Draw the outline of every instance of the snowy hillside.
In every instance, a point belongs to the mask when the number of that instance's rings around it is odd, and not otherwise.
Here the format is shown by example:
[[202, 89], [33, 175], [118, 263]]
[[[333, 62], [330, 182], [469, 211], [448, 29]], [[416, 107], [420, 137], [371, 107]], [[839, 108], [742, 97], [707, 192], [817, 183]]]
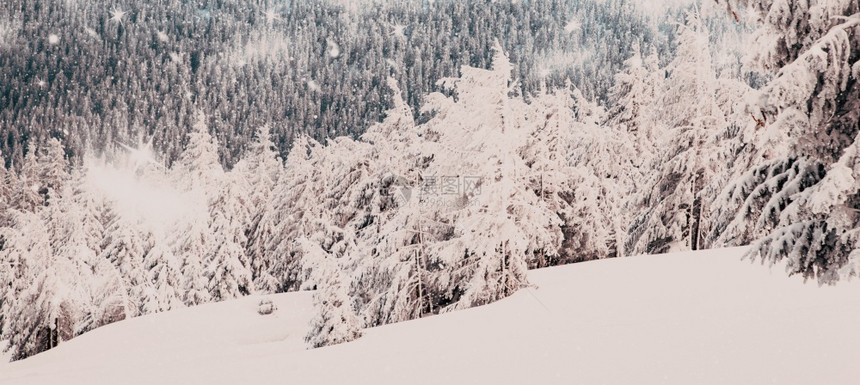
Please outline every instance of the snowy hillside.
[[29, 384], [346, 384], [751, 384], [855, 384], [860, 357], [860, 282], [852, 281], [828, 288], [787, 276], [779, 267], [769, 268], [739, 260], [743, 248], [604, 260], [529, 271], [530, 287], [491, 305], [365, 330], [365, 336], [354, 342], [306, 351], [303, 340], [313, 313], [309, 292], [270, 295], [279, 309], [267, 316], [257, 315], [258, 296], [131, 319], [102, 327], [41, 354], [17, 362], [0, 364], [0, 383], [6, 385]]

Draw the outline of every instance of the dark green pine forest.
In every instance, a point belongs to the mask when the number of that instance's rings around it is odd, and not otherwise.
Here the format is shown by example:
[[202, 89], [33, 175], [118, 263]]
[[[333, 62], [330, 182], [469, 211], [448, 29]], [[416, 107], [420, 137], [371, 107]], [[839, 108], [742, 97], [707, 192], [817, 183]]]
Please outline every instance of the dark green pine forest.
[[635, 43], [666, 56], [673, 42], [674, 18], [663, 18], [655, 25], [629, 0], [566, 0], [503, 2], [477, 1], [412, 1], [364, 2], [357, 6], [336, 2], [283, 1], [171, 0], [146, 1], [7, 0], [0, 4], [0, 147], [6, 167], [19, 168], [29, 146], [44, 144], [50, 138], [58, 138], [74, 160], [86, 151], [98, 153], [121, 144], [135, 145], [148, 140], [169, 164], [176, 159], [184, 145], [196, 111], [203, 111], [220, 146], [220, 161], [229, 166], [236, 162], [257, 128], [267, 123], [283, 156], [296, 136], [305, 133], [319, 140], [342, 135], [358, 136], [370, 125], [381, 120], [392, 102], [385, 80], [389, 75], [399, 82], [409, 105], [417, 112], [425, 95], [440, 89], [434, 84], [442, 77], [457, 76], [462, 64], [487, 69], [492, 57], [492, 46], [497, 38], [509, 54], [518, 84], [516, 92], [528, 97], [545, 81], [559, 87], [568, 79], [588, 97], [605, 101], [613, 79]]

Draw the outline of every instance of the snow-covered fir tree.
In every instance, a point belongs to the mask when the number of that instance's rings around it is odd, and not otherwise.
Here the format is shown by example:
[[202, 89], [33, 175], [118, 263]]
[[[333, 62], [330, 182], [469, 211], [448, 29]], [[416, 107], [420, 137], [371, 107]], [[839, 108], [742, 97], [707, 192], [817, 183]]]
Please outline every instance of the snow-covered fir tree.
[[558, 218], [529, 186], [530, 170], [520, 155], [520, 147], [527, 141], [528, 125], [522, 112], [527, 108], [523, 101], [509, 97], [512, 87], [510, 63], [501, 47], [497, 45], [492, 70], [463, 67], [461, 78], [441, 80], [456, 90], [458, 97], [456, 101], [438, 94], [429, 96], [430, 103], [423, 108], [436, 109], [437, 115], [426, 127], [440, 137], [429, 148], [435, 151], [434, 161], [427, 168], [427, 174], [452, 177], [459, 183], [449, 204], [454, 205], [454, 237], [434, 246], [434, 259], [447, 267], [438, 281], [449, 282], [446, 289], [455, 309], [488, 303], [507, 296], [527, 284], [525, 273], [528, 263], [558, 252], [561, 238]]
[[143, 261], [146, 277], [148, 283], [142, 294], [142, 314], [148, 314], [155, 313], [183, 307], [184, 291], [182, 269], [182, 265], [167, 242], [156, 242], [146, 253]]
[[311, 264], [318, 273], [318, 286], [313, 298], [316, 314], [311, 321], [311, 327], [305, 339], [311, 347], [316, 348], [352, 341], [362, 336], [361, 325], [359, 320], [354, 311], [349, 293], [349, 280], [344, 278], [345, 274], [336, 259], [315, 243], [305, 239], [299, 239], [299, 245], [305, 252], [304, 262]]
[[188, 143], [178, 161], [178, 165], [173, 168], [175, 181], [188, 190], [198, 189], [205, 192], [220, 183], [224, 172], [218, 158], [218, 148], [216, 142], [208, 131], [207, 117], [202, 111], [198, 111], [195, 115], [194, 131], [188, 134]]
[[31, 212], [35, 212], [37, 208], [44, 205], [44, 199], [40, 194], [41, 184], [39, 180], [39, 163], [37, 158], [35, 145], [30, 145], [17, 178], [15, 178], [16, 185], [12, 189], [11, 197], [10, 201], [17, 209]]
[[63, 187], [70, 177], [69, 172], [69, 163], [65, 155], [65, 150], [59, 140], [55, 139], [50, 139], [45, 147], [43, 147], [43, 153], [39, 156], [38, 163], [38, 179], [40, 183], [39, 193], [45, 197], [50, 189], [56, 194], [61, 193]]
[[107, 226], [101, 247], [102, 251], [100, 257], [110, 261], [121, 278], [127, 302], [123, 304], [123, 318], [130, 318], [140, 314], [144, 291], [149, 282], [144, 265], [144, 258], [151, 245], [149, 241], [149, 234], [143, 233], [136, 223], [129, 219], [117, 215], [114, 220]]
[[313, 165], [314, 152], [322, 146], [312, 138], [304, 137], [296, 140], [294, 146], [285, 163], [285, 170], [272, 196], [271, 210], [265, 210], [258, 228], [271, 228], [269, 235], [262, 241], [265, 246], [263, 257], [249, 260], [256, 290], [263, 292], [297, 289], [301, 283], [301, 273], [300, 260], [295, 259], [294, 240], [309, 234], [305, 229], [312, 219], [307, 210], [312, 204], [312, 198], [321, 196], [323, 187], [314, 175], [316, 169]]
[[[218, 190], [225, 181], [225, 173], [218, 159], [217, 145], [208, 131], [205, 115], [199, 110], [195, 117], [195, 131], [189, 135], [188, 144], [180, 157], [179, 164], [172, 169], [174, 181], [192, 196], [204, 208], [208, 207], [217, 197]], [[205, 276], [207, 258], [210, 250], [217, 241], [208, 220], [203, 217], [185, 223], [179, 230], [179, 235], [175, 242], [174, 253], [180, 262], [183, 279], [183, 300], [186, 305], [196, 305], [210, 301], [213, 294], [208, 291], [209, 281]]]
[[272, 218], [277, 213], [272, 213], [275, 188], [282, 176], [283, 168], [281, 161], [276, 152], [274, 144], [271, 140], [270, 126], [262, 125], [257, 131], [255, 140], [251, 145], [244, 159], [237, 163], [232, 173], [237, 174], [233, 183], [244, 184], [235, 189], [245, 189], [247, 197], [243, 203], [247, 208], [249, 217], [240, 224], [247, 227], [243, 230], [247, 239], [241, 243], [252, 267], [251, 273], [255, 286], [265, 291], [273, 291], [277, 285], [267, 276], [271, 273], [266, 269], [276, 257], [267, 250], [267, 242], [270, 238], [276, 225]]
[[[604, 125], [625, 131], [633, 138], [633, 143], [637, 156], [632, 160], [636, 166], [635, 173], [631, 179], [633, 183], [641, 182], [647, 178], [658, 151], [656, 138], [662, 135], [663, 126], [660, 111], [660, 101], [663, 92], [665, 77], [664, 71], [659, 67], [657, 54], [652, 54], [643, 57], [638, 46], [634, 44], [634, 54], [624, 62], [625, 68], [615, 76], [615, 83], [609, 91], [612, 108], [607, 113]], [[645, 187], [641, 184], [636, 184], [638, 188]]]
[[65, 255], [55, 256], [51, 247], [49, 230], [41, 218], [36, 214], [25, 212], [18, 212], [14, 219], [13, 226], [5, 233], [4, 258], [4, 266], [8, 263], [11, 270], [4, 273], [5, 277], [12, 278], [8, 286], [4, 286], [3, 319], [3, 338], [10, 341], [9, 348], [13, 350], [13, 359], [20, 359], [53, 348], [62, 341], [70, 339], [74, 336], [79, 296], [77, 289], [85, 278], [78, 275], [72, 260], [67, 259]]
[[435, 312], [436, 305], [428, 285], [432, 274], [428, 265], [427, 244], [444, 237], [439, 225], [420, 202], [419, 193], [421, 174], [426, 164], [422, 162], [420, 129], [415, 125], [412, 111], [402, 98], [402, 92], [394, 79], [389, 77], [388, 86], [393, 91], [394, 105], [384, 121], [369, 128], [361, 139], [373, 146], [368, 160], [374, 164], [374, 182], [365, 187], [371, 202], [366, 218], [369, 224], [364, 226], [358, 248], [366, 250], [354, 263], [357, 279], [352, 282], [359, 293], [367, 292], [371, 295], [359, 295], [365, 325], [372, 326], [416, 318]]
[[627, 198], [636, 190], [637, 152], [634, 140], [635, 134], [616, 126], [600, 126], [598, 122], [605, 120], [602, 108], [585, 99], [578, 90], [574, 90], [572, 104], [575, 108], [576, 120], [572, 126], [572, 132], [569, 136], [567, 156], [569, 165], [570, 189], [563, 193], [569, 206], [564, 214], [566, 235], [563, 247], [573, 262], [593, 259], [627, 255], [625, 228], [630, 221], [632, 211], [624, 206], [628, 204]]
[[[755, 229], [763, 228], [763, 223], [773, 227], [772, 232], [756, 244], [753, 254], [765, 260], [774, 261], [787, 258], [789, 272], [829, 282], [837, 280], [841, 273], [855, 276], [858, 245], [857, 229], [860, 225], [860, 205], [856, 150], [860, 102], [858, 51], [860, 47], [860, 4], [850, 0], [801, 2], [796, 1], [743, 0], [726, 2], [731, 13], [741, 12], [740, 7], [750, 8], [761, 24], [757, 37], [754, 62], [775, 75], [762, 89], [751, 111], [757, 129], [762, 127], [769, 136], [762, 135], [755, 148], [762, 157], [754, 158], [747, 174], [728, 187], [737, 193], [727, 194], [734, 202], [743, 201], [733, 221]], [[780, 140], [783, 144], [771, 150], [766, 143]], [[732, 231], [742, 234], [749, 231], [742, 228]]]
[[695, 250], [701, 247], [703, 217], [707, 215], [708, 201], [703, 192], [715, 173], [719, 163], [714, 157], [715, 149], [720, 145], [716, 140], [717, 134], [726, 122], [716, 102], [716, 89], [717, 83], [710, 56], [707, 33], [698, 14], [692, 13], [680, 36], [680, 41], [676, 56], [667, 69], [669, 73], [663, 93], [663, 108], [659, 111], [664, 116], [667, 129], [657, 140], [657, 146], [665, 151], [655, 164], [660, 172], [650, 185], [642, 189], [645, 196], [642, 206], [644, 210], [631, 224], [628, 248], [634, 253], [659, 253], [671, 250]]
[[236, 175], [229, 175], [221, 189], [210, 204], [210, 229], [213, 243], [209, 245], [209, 250], [206, 255], [204, 274], [208, 282], [207, 288], [214, 300], [220, 300], [231, 299], [251, 293], [253, 289], [249, 258], [245, 251], [247, 242], [245, 225], [251, 222], [248, 198], [243, 184], [236, 180]]
[[0, 229], [2, 233], [3, 246], [0, 250], [0, 276], [3, 280], [3, 285], [0, 289], [0, 330], [7, 339], [18, 331], [9, 327], [9, 319], [12, 314], [12, 307], [16, 306], [28, 284], [34, 280], [37, 272], [35, 265], [46, 258], [51, 252], [47, 231], [36, 214], [13, 210], [6, 214], [9, 216], [8, 225]]

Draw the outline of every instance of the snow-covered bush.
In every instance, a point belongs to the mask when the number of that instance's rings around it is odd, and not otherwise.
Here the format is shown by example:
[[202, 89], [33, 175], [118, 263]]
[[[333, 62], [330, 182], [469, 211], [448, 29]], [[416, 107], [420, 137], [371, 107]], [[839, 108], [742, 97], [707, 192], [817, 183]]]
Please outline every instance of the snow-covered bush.
[[278, 308], [274, 304], [271, 299], [265, 298], [259, 302], [257, 313], [261, 315], [268, 315], [273, 313]]

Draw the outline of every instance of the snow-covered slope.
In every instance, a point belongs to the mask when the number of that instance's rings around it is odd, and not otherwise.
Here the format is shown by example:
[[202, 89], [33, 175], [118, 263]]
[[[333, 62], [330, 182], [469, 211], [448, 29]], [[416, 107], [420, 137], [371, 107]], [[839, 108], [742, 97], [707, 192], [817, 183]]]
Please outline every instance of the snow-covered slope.
[[302, 341], [311, 312], [309, 292], [272, 296], [279, 309], [272, 315], [262, 316], [256, 313], [259, 296], [138, 318], [103, 327], [47, 352], [16, 363], [0, 365], [0, 384], [256, 384], [637, 384], [857, 384], [860, 353], [860, 282], [846, 282], [832, 288], [787, 277], [782, 271], [738, 260], [743, 249], [724, 250], [604, 260], [534, 271], [528, 276], [537, 287], [521, 291], [512, 297], [487, 306], [367, 330], [364, 337], [352, 343], [306, 351]]

